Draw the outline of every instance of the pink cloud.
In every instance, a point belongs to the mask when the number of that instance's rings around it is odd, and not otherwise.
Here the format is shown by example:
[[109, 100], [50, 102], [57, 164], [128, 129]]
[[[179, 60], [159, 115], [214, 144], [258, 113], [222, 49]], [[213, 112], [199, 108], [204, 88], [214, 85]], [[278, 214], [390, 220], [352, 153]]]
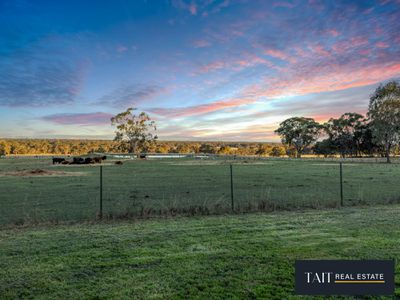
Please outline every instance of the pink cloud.
[[229, 60], [221, 60], [210, 63], [202, 66], [199, 71], [194, 74], [200, 74], [218, 70], [223, 69], [229, 69], [238, 71], [243, 69], [247, 67], [253, 67], [262, 64], [274, 69], [274, 65], [271, 62], [264, 58], [251, 54], [245, 54], [242, 58]]
[[241, 69], [243, 67], [250, 67], [255, 66], [260, 64], [265, 65], [272, 68], [274, 66], [271, 62], [266, 59], [263, 58], [256, 55], [248, 54], [246, 54], [244, 58], [234, 61], [234, 65], [239, 65], [239, 69]]
[[328, 57], [332, 55], [328, 52], [328, 51], [324, 49], [324, 47], [318, 44], [319, 45], [312, 46], [310, 47], [311, 51], [320, 56], [323, 56]]
[[370, 49], [361, 49], [358, 53], [363, 56], [367, 56], [371, 54], [372, 50]]
[[270, 49], [266, 50], [265, 49], [264, 53], [273, 57], [278, 58], [282, 60], [286, 60], [287, 59], [287, 55], [283, 52], [278, 50]]
[[196, 4], [192, 3], [193, 4], [190, 4], [188, 8], [190, 12], [192, 15], [196, 15], [197, 13], [197, 8]]
[[383, 48], [384, 49], [389, 47], [389, 44], [381, 41], [381, 42], [376, 43], [376, 47], [381, 48]]
[[256, 101], [254, 99], [244, 98], [235, 98], [233, 99], [216, 101], [211, 103], [194, 106], [185, 107], [168, 109], [160, 108], [156, 108], [148, 110], [155, 114], [167, 117], [185, 117], [205, 114], [218, 111], [223, 109], [236, 107], [253, 103]]
[[327, 33], [332, 36], [335, 37], [339, 36], [339, 32], [335, 29], [331, 29], [327, 30]]
[[276, 124], [267, 125], [263, 125], [251, 125], [240, 129], [236, 129], [224, 130], [223, 134], [222, 132], [213, 132], [213, 125], [204, 129], [198, 129], [186, 128], [178, 126], [169, 126], [165, 128], [160, 129], [160, 133], [163, 137], [167, 137], [170, 139], [182, 139], [182, 137], [189, 138], [194, 138], [197, 140], [222, 140], [226, 141], [230, 140], [234, 141], [249, 140], [256, 140], [265, 141], [266, 138], [270, 140], [279, 140], [279, 136], [276, 136], [273, 131], [276, 129]]
[[333, 50], [338, 54], [342, 54], [350, 51], [356, 48], [358, 48], [362, 46], [365, 46], [369, 44], [369, 40], [367, 38], [359, 37], [354, 37], [347, 40], [346, 40], [338, 42], [332, 46], [332, 50]]
[[118, 51], [116, 52], [122, 53], [127, 51], [129, 49], [125, 46], [121, 45], [119, 46], [118, 46], [116, 50]]
[[209, 41], [205, 40], [196, 40], [193, 42], [193, 46], [196, 48], [202, 48], [210, 46], [212, 44]]
[[51, 122], [56, 124], [63, 125], [82, 125], [86, 126], [95, 125], [103, 125], [110, 124], [110, 118], [114, 115], [110, 114], [101, 112], [94, 113], [73, 113], [57, 114], [49, 115], [42, 117], [43, 120]]
[[295, 47], [294, 50], [297, 56], [304, 58], [309, 56], [309, 52], [308, 52], [302, 48], [300, 47]]
[[171, 0], [172, 5], [177, 8], [180, 9], [188, 11], [192, 15], [196, 15], [198, 11], [198, 9], [196, 3], [193, 1], [189, 4], [186, 2], [182, 0]]
[[288, 61], [292, 63], [295, 63], [296, 61], [296, 59], [290, 55], [289, 55], [284, 52], [280, 50], [274, 49], [266, 49], [264, 52], [264, 54], [271, 56], [275, 58], [277, 58], [284, 61]]
[[363, 14], [369, 14], [374, 11], [375, 8], [373, 7], [371, 7], [363, 11]]
[[220, 69], [225, 68], [225, 64], [226, 65], [224, 61], [216, 61], [205, 65], [200, 68], [200, 73], [208, 73], [208, 72]]
[[269, 97], [273, 98], [288, 95], [304, 95], [308, 94], [342, 90], [351, 88], [364, 86], [377, 83], [400, 75], [400, 63], [387, 63], [385, 64], [366, 65], [360, 68], [351, 65], [346, 68], [342, 66], [331, 64], [326, 66], [325, 70], [320, 69], [318, 65], [315, 66], [293, 75], [287, 79], [281, 79], [269, 82], [269, 87], [257, 86], [252, 86], [247, 89], [247, 93], [257, 97]]
[[283, 1], [279, 1], [281, 2], [277, 2], [273, 3], [273, 7], [278, 7], [291, 8], [295, 7], [295, 4]]

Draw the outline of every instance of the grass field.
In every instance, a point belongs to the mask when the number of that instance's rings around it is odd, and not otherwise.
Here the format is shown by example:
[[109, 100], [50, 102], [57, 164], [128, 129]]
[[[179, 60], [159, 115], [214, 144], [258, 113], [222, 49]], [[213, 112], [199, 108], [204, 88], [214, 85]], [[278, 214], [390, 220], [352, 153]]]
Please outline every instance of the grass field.
[[[145, 217], [153, 215], [196, 214], [224, 213], [231, 210], [230, 173], [229, 164], [233, 164], [234, 201], [236, 211], [258, 211], [291, 210], [299, 208], [314, 208], [337, 207], [340, 201], [339, 178], [339, 168], [338, 163], [321, 160], [244, 160], [238, 161], [179, 159], [164, 159], [143, 161], [125, 161], [122, 166], [114, 165], [112, 161], [106, 161], [103, 166], [103, 206], [105, 215], [114, 218], [133, 216]], [[0, 224], [18, 224], [47, 221], [94, 220], [99, 209], [99, 166], [59, 165], [51, 166], [51, 158], [16, 158], [14, 159], [0, 159]], [[364, 163], [350, 162], [343, 165], [344, 187], [344, 202], [346, 206], [374, 204], [398, 203], [400, 199], [400, 164]], [[36, 170], [49, 172], [44, 174], [29, 174], [29, 171]]]
[[[387, 206], [351, 207], [341, 209], [295, 212], [254, 213], [250, 214], [149, 220], [145, 221], [45, 226], [0, 230], [0, 294], [2, 299], [30, 298], [47, 299], [166, 299], [183, 298], [211, 299], [222, 298], [251, 299], [298, 299], [293, 295], [294, 283], [294, 259], [393, 259], [400, 260], [400, 204]], [[396, 298], [400, 297], [400, 266], [396, 264]]]

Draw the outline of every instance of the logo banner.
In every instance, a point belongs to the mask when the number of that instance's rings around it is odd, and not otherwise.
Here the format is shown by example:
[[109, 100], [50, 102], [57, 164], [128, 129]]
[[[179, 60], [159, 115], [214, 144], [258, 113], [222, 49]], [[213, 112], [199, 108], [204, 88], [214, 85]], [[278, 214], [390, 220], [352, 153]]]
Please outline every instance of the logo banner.
[[395, 267], [394, 260], [297, 260], [295, 263], [295, 294], [302, 295], [390, 295], [394, 294], [394, 273]]

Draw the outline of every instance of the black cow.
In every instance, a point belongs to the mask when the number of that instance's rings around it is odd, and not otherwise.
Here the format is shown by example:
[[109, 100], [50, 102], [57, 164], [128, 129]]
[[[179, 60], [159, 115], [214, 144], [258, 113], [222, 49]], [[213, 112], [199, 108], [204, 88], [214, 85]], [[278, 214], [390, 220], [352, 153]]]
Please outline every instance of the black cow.
[[95, 159], [88, 157], [86, 159], [85, 157], [84, 163], [87, 164], [92, 164], [96, 162]]
[[54, 157], [52, 159], [52, 163], [55, 164], [59, 164], [64, 162], [65, 160], [64, 158]]
[[83, 164], [85, 163], [85, 159], [84, 159], [80, 157], [73, 157], [73, 160], [71, 164]]

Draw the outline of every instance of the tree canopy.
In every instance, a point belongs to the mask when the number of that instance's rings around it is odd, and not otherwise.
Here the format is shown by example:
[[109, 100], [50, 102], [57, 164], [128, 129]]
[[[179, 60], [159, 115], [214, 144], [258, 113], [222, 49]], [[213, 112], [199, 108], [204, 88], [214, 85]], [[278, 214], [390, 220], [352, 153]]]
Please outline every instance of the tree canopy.
[[135, 153], [139, 150], [141, 151], [145, 151], [155, 143], [157, 139], [155, 122], [144, 112], [142, 112], [137, 115], [133, 113], [136, 109], [134, 108], [129, 108], [124, 112], [122, 112], [111, 118], [111, 122], [116, 128], [115, 136], [114, 140], [119, 142], [126, 146], [130, 153]]
[[281, 136], [281, 140], [283, 144], [287, 145], [294, 148], [296, 152], [296, 156], [300, 158], [305, 148], [309, 146], [318, 139], [322, 126], [313, 119], [304, 117], [293, 117], [282, 122], [279, 127], [275, 132]]
[[328, 144], [336, 150], [340, 152], [341, 156], [344, 157], [347, 155], [358, 155], [359, 153], [362, 137], [362, 133], [366, 126], [367, 122], [366, 118], [362, 115], [357, 113], [353, 113], [349, 112], [344, 114], [337, 119], [333, 118], [329, 119], [329, 121], [323, 125], [324, 130], [328, 136], [330, 142], [324, 144], [325, 148]]
[[390, 152], [393, 146], [399, 143], [400, 139], [400, 83], [395, 81], [391, 81], [384, 85], [380, 85], [371, 96], [369, 106], [368, 115], [371, 121], [372, 135], [373, 133], [374, 140], [385, 148], [385, 153], [387, 162], [390, 162]]

